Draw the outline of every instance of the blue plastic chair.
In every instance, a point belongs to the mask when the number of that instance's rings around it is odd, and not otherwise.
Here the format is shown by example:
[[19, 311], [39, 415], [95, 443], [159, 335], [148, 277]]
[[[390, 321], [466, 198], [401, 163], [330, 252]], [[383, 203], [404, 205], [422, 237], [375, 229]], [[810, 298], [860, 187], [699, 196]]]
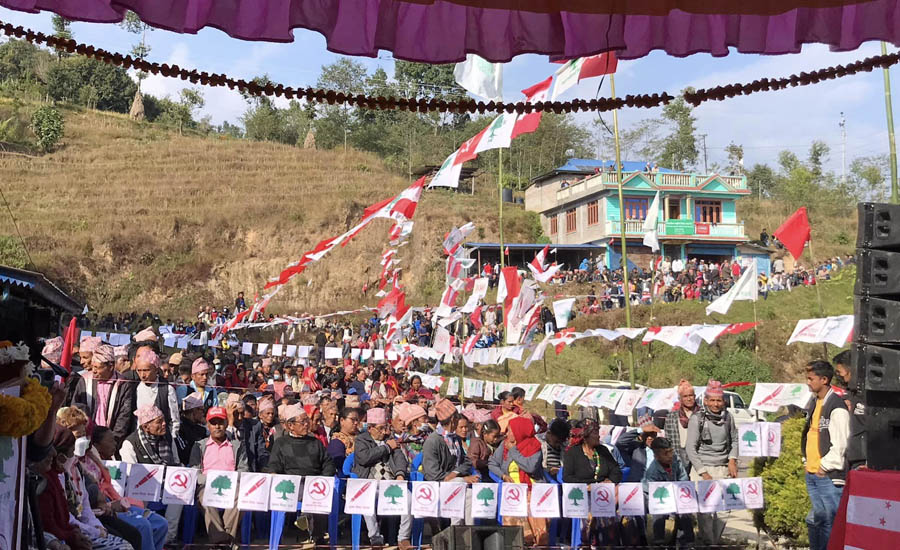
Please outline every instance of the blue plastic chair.
[[198, 511], [196, 503], [191, 505], [185, 505], [182, 510], [182, 540], [185, 545], [189, 545], [193, 543], [194, 537], [196, 530], [196, 524], [198, 516]]
[[[570, 544], [572, 548], [579, 548], [581, 544], [581, 524], [582, 520], [579, 518], [572, 518]], [[556, 483], [563, 484], [563, 468], [561, 467], [557, 474]]]
[[[558, 538], [560, 522], [560, 518], [553, 518], [549, 520], [548, 533], [548, 542], [550, 547], [555, 547]], [[546, 471], [544, 471], [544, 477], [546, 482], [561, 485], [562, 482], [552, 476]], [[562, 491], [560, 490], [558, 495], [558, 499], [560, 502], [560, 512], [562, 509]]]
[[498, 525], [503, 525], [503, 518], [500, 512], [500, 497], [502, 494], [502, 487], [503, 483], [502, 479], [492, 472], [489, 472], [489, 476], [494, 482], [498, 484], [497, 493], [498, 498], [497, 513], [497, 519]]
[[[411, 544], [421, 550], [425, 522], [424, 518], [414, 518], [412, 519], [411, 538]], [[420, 451], [413, 459], [410, 471], [410, 482], [417, 481], [424, 481], [424, 474], [420, 470], [422, 464], [423, 456]]]
[[[333, 496], [331, 513], [329, 515], [329, 524], [328, 528], [329, 536], [329, 546], [333, 550], [337, 547], [338, 531], [338, 523], [341, 489], [341, 477], [335, 476]], [[277, 550], [283, 533], [285, 518], [285, 512], [279, 511], [271, 512], [269, 539], [269, 550]], [[301, 511], [303, 502], [298, 500], [297, 511]]]
[[[352, 550], [359, 550], [361, 533], [362, 514], [351, 514], [351, 520]], [[343, 466], [343, 475], [345, 479], [356, 479], [359, 477], [351, 471], [355, 461], [355, 453], [352, 453], [346, 457]]]

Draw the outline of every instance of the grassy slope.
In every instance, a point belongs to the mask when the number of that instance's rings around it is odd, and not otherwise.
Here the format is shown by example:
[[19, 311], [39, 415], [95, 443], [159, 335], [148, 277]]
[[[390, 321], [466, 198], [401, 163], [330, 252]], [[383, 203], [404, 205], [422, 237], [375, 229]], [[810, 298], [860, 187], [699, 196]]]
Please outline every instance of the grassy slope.
[[[358, 219], [365, 207], [402, 190], [409, 182], [387, 171], [375, 156], [353, 151], [310, 151], [281, 145], [216, 138], [181, 137], [148, 124], [137, 124], [120, 115], [67, 109], [65, 141], [57, 152], [43, 157], [0, 156], [0, 178], [38, 269], [58, 280], [97, 310], [113, 311], [150, 309], [166, 315], [192, 315], [198, 305], [227, 305], [241, 289], [249, 295], [320, 240], [343, 232]], [[421, 300], [438, 300], [443, 283], [435, 274], [440, 270], [440, 241], [452, 225], [476, 221], [479, 239], [498, 239], [495, 220], [496, 188], [482, 185], [475, 197], [436, 191], [426, 193], [419, 208], [411, 244], [400, 251], [405, 283]], [[378, 278], [380, 255], [387, 241], [388, 220], [378, 220], [354, 241], [312, 267], [274, 300], [270, 310], [327, 312], [376, 302], [371, 293], [363, 300], [360, 290], [364, 282]], [[507, 208], [507, 239], [529, 240], [530, 226], [521, 208]], [[0, 216], [0, 235], [15, 235], [8, 216]]]

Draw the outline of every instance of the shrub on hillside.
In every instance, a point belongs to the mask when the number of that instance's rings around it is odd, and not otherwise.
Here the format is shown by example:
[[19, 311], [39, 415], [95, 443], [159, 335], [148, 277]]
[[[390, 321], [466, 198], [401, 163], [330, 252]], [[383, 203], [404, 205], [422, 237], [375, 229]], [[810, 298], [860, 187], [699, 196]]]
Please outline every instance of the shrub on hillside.
[[782, 426], [782, 448], [779, 458], [758, 458], [751, 464], [751, 475], [763, 477], [765, 508], [754, 511], [754, 521], [757, 527], [765, 531], [772, 539], [784, 537], [791, 546], [808, 546], [808, 537], [805, 519], [811, 505], [806, 490], [804, 468], [801, 460], [800, 441], [804, 418], [800, 417], [785, 421]]
[[64, 135], [64, 123], [63, 118], [59, 111], [54, 107], [50, 106], [43, 106], [36, 110], [32, 117], [32, 129], [37, 139], [37, 142], [42, 151], [48, 151], [52, 149]]

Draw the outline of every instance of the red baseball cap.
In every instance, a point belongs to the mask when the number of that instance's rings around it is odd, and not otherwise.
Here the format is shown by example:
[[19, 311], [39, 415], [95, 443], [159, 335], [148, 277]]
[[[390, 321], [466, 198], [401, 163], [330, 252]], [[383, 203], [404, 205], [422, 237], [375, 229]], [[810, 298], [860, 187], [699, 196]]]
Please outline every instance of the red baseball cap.
[[221, 407], [211, 407], [208, 411], [206, 416], [206, 420], [209, 421], [210, 419], [217, 418], [224, 420], [227, 420], [227, 414], [225, 408]]

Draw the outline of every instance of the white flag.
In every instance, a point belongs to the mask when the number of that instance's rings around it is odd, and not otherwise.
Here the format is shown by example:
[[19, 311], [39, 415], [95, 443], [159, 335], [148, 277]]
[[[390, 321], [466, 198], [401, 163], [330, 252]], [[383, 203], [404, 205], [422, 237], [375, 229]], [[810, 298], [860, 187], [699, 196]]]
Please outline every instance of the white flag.
[[462, 163], [456, 164], [455, 161], [458, 151], [454, 151], [445, 161], [429, 183], [428, 187], [446, 187], [457, 188], [459, 184], [459, 179], [462, 167]]
[[559, 330], [566, 328], [571, 315], [571, 311], [576, 299], [574, 298], [569, 298], [561, 300], [555, 301], [552, 304], [554, 312], [557, 328]]
[[502, 99], [502, 65], [498, 63], [492, 63], [474, 54], [467, 54], [466, 61], [461, 63], [457, 63], [454, 70], [454, 77], [456, 82], [472, 94], [491, 100], [498, 101]]
[[574, 85], [578, 83], [583, 58], [578, 58], [566, 62], [565, 64], [556, 71], [554, 79], [554, 86], [551, 101], [556, 101], [557, 98]]
[[87, 315], [89, 311], [88, 306], [86, 303], [83, 309], [82, 314], [83, 315]]
[[476, 153], [497, 148], [506, 148], [510, 147], [512, 134], [518, 115], [514, 113], [501, 113], [491, 124], [486, 130], [480, 141], [478, 143], [475, 150]]
[[656, 231], [658, 218], [660, 195], [658, 190], [651, 203], [642, 227], [643, 231]]
[[845, 346], [852, 335], [854, 315], [842, 315], [816, 319], [799, 320], [787, 344], [798, 342], [816, 343], [826, 342], [839, 347]]
[[642, 244], [650, 248], [652, 252], [657, 252], [660, 248], [658, 240], [657, 231], [653, 230], [654, 231], [647, 231], [644, 235]]
[[737, 282], [727, 293], [719, 297], [706, 308], [706, 314], [709, 315], [713, 312], [722, 314], [726, 314], [733, 302], [743, 300], [756, 301], [758, 297], [757, 271], [756, 260], [754, 260]]

